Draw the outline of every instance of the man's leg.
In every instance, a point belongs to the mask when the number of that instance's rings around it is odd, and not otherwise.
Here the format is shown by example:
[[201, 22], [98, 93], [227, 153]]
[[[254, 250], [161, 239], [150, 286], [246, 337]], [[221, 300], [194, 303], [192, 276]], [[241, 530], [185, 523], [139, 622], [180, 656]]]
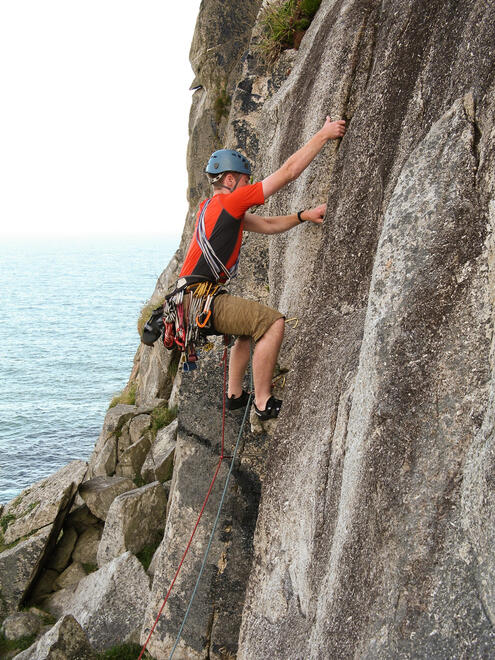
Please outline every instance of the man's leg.
[[242, 383], [249, 360], [250, 354], [250, 342], [252, 337], [257, 341], [253, 356], [253, 375], [255, 391], [255, 403], [258, 410], [265, 410], [267, 402], [271, 395], [271, 388], [273, 372], [284, 334], [284, 319], [279, 312], [258, 303], [226, 294], [222, 294], [215, 299], [214, 308], [214, 325], [216, 330], [223, 334], [237, 335], [238, 339], [231, 350], [229, 373], [229, 396], [238, 397], [242, 392]]
[[262, 411], [265, 410], [266, 404], [271, 395], [271, 390], [273, 373], [280, 348], [283, 340], [285, 323], [284, 318], [278, 318], [269, 328], [259, 340], [256, 345], [253, 356], [253, 373], [255, 392], [255, 403], [257, 408]]
[[233, 346], [230, 351], [228, 387], [228, 396], [238, 398], [242, 393], [242, 386], [243, 380], [250, 357], [250, 352], [251, 338], [247, 336], [242, 336], [237, 338]]

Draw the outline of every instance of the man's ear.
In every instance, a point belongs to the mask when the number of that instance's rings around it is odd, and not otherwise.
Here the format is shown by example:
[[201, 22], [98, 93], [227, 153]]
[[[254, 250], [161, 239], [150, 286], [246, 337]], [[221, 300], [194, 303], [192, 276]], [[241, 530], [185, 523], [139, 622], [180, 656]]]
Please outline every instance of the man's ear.
[[230, 172], [225, 176], [223, 183], [229, 188], [235, 187], [234, 186], [236, 182], [234, 175]]

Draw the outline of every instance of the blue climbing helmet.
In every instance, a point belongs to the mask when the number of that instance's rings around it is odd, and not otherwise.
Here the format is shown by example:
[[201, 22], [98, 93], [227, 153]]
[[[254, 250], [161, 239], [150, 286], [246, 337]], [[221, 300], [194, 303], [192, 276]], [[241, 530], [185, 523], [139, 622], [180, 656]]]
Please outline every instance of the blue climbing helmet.
[[221, 174], [228, 172], [235, 172], [251, 176], [251, 165], [247, 158], [240, 153], [234, 150], [224, 149], [220, 150], [216, 151], [211, 155], [205, 170], [205, 172], [211, 176], [213, 183], [220, 178]]

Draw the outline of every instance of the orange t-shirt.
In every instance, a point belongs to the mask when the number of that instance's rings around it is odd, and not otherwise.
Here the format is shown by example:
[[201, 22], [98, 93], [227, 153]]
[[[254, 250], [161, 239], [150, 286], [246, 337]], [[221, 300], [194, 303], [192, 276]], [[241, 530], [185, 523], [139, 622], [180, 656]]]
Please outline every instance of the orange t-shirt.
[[[207, 209], [204, 217], [206, 236], [215, 253], [228, 270], [238, 261], [242, 241], [243, 221], [245, 212], [253, 206], [263, 204], [265, 200], [263, 193], [262, 183], [258, 182], [238, 189], [231, 193], [213, 195]], [[194, 234], [188, 249], [179, 277], [192, 276], [197, 275], [203, 278], [215, 279], [203, 255], [195, 236], [200, 214], [207, 200], [202, 201], [198, 212]], [[225, 281], [226, 277], [220, 277], [221, 281]]]

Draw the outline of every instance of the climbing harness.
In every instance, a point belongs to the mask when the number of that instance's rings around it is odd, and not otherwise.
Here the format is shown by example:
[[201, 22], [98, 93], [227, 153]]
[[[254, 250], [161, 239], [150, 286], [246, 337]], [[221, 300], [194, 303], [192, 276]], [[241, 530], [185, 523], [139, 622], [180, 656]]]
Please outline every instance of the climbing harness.
[[207, 336], [218, 334], [212, 324], [212, 305], [215, 297], [227, 291], [222, 285], [208, 281], [188, 283], [188, 278], [180, 278], [172, 292], [167, 295], [163, 305], [155, 309], [143, 329], [142, 338], [143, 344], [152, 345], [161, 335], [165, 347], [170, 350], [177, 347], [184, 357], [183, 368], [186, 372], [196, 369], [198, 357], [197, 348], [200, 347], [204, 350], [211, 350], [212, 344], [207, 340]]
[[216, 516], [198, 575], [191, 597], [169, 658], [171, 660], [179, 642], [202, 576], [224, 502], [237, 454], [238, 449], [248, 415], [252, 397], [253, 384], [252, 367], [250, 371], [250, 393], [232, 456], [225, 456], [224, 451], [225, 427], [227, 388], [227, 341], [225, 346], [222, 361], [224, 366], [223, 383], [223, 401], [222, 424], [221, 449], [215, 472], [211, 481], [193, 530], [174, 576], [151, 629], [139, 656], [138, 660], [142, 658], [174, 585], [193, 540], [214, 485], [224, 458], [231, 458], [231, 461]]
[[215, 297], [226, 291], [220, 285], [209, 282], [198, 282], [189, 285], [181, 286], [166, 298], [163, 311], [164, 327], [164, 344], [169, 350], [176, 346], [185, 354], [184, 371], [191, 371], [196, 368], [196, 363], [198, 359], [196, 348], [207, 344], [207, 335], [218, 334], [214, 329], [211, 321], [212, 303]]

